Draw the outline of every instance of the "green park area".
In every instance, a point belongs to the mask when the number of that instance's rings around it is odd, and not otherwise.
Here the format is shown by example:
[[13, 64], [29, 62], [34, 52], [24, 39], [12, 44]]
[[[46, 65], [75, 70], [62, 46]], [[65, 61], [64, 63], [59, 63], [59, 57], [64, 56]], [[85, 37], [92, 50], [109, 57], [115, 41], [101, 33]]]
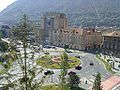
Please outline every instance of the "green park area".
[[[0, 76], [1, 75], [7, 72], [10, 68], [13, 62], [19, 57], [16, 56], [18, 55], [12, 52], [10, 52], [8, 56], [7, 54], [7, 57], [12, 58], [5, 63], [2, 63], [4, 62], [0, 60], [0, 65], [1, 65], [5, 68], [0, 72]], [[13, 55], [15, 56], [10, 56]], [[14, 58], [13, 59], [13, 57], [14, 57]]]
[[[61, 63], [62, 60], [60, 55], [56, 55], [58, 56], [44, 56], [38, 59], [37, 62], [38, 65], [48, 68], [56, 69], [60, 69]], [[71, 68], [76, 66], [80, 64], [80, 60], [74, 57], [68, 56], [68, 61], [67, 59], [69, 66], [68, 68]]]
[[42, 90], [64, 90], [62, 88], [64, 87], [65, 90], [85, 90], [79, 87], [72, 87], [65, 85], [49, 85], [47, 86], [42, 87]]
[[[5, 67], [0, 73], [0, 75], [4, 74], [5, 73], [9, 70], [11, 65], [14, 61], [15, 60], [11, 60], [6, 64], [4, 64], [4, 68]], [[0, 65], [2, 65], [2, 62], [0, 62]]]
[[109, 72], [113, 74], [115, 74], [115, 72], [111, 70], [111, 66], [112, 64], [111, 63], [107, 63], [106, 61], [102, 59], [97, 55], [96, 54], [96, 58], [97, 58], [104, 63], [107, 70]]

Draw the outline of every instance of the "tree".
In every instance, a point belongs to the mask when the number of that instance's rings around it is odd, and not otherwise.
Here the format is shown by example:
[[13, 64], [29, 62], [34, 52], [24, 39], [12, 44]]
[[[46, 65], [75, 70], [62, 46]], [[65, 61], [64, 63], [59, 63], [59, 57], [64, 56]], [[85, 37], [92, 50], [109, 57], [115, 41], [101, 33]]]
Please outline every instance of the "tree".
[[3, 52], [7, 51], [8, 47], [8, 44], [6, 42], [2, 41], [0, 41], [0, 51]]
[[[15, 62], [18, 67], [19, 69], [20, 67], [20, 71], [18, 73], [17, 71], [13, 73], [10, 73], [15, 70], [14, 69], [14, 68], [10, 71], [6, 72], [7, 75], [4, 76], [4, 75], [0, 77], [1, 81], [3, 78], [6, 79], [7, 83], [6, 84], [2, 84], [7, 88], [11, 88], [9, 87], [16, 89], [16, 88], [20, 90], [35, 90], [40, 88], [44, 82], [45, 76], [41, 77], [41, 79], [39, 82], [37, 78], [36, 78], [38, 74], [42, 73], [43, 69], [41, 66], [41, 68], [37, 68], [36, 62], [34, 57], [33, 55], [31, 59], [31, 55], [28, 56], [27, 49], [29, 45], [28, 44], [29, 39], [28, 38], [29, 34], [33, 32], [34, 28], [34, 27], [31, 22], [26, 15], [25, 13], [22, 18], [20, 23], [14, 28], [12, 30], [11, 35], [14, 42], [15, 40], [16, 44], [20, 45], [19, 43], [20, 41], [23, 48], [21, 49], [23, 49], [23, 53], [18, 53], [14, 51], [10, 50], [11, 54], [14, 52], [15, 53], [14, 57], [16, 60]], [[14, 67], [14, 65], [13, 63], [13, 66], [12, 67]], [[10, 46], [12, 46], [11, 44]], [[14, 79], [15, 77], [15, 81]]]
[[70, 46], [65, 44], [63, 48], [65, 49], [65, 52], [67, 48], [70, 48], [68, 47]]
[[67, 72], [68, 67], [69, 68], [68, 60], [68, 56], [64, 51], [63, 56], [60, 57], [62, 58], [61, 65], [61, 76], [66, 76]]
[[120, 64], [118, 66], [120, 69]]
[[79, 82], [80, 84], [80, 79], [78, 75], [75, 73], [73, 73], [71, 72], [68, 77], [67, 79], [69, 80], [66, 80], [70, 83], [68, 84], [73, 87], [73, 85], [78, 86]]
[[65, 87], [66, 89], [66, 85], [64, 85], [66, 82], [66, 78], [65, 77], [67, 74], [67, 69], [69, 68], [68, 59], [68, 55], [64, 52], [62, 56], [60, 57], [62, 58], [61, 65], [61, 72], [60, 77], [59, 77], [61, 82], [60, 83], [62, 90], [66, 90]]
[[93, 85], [92, 89], [95, 90], [102, 90], [101, 81], [101, 74], [98, 72]]

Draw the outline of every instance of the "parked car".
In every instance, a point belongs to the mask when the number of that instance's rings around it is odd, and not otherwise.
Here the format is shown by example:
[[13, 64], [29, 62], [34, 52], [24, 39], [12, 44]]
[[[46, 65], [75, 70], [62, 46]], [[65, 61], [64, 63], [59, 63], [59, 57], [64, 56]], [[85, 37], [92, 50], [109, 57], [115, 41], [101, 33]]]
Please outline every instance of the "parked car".
[[44, 48], [51, 48], [53, 47], [49, 45], [45, 45]]
[[54, 72], [49, 70], [48, 70], [44, 71], [45, 76], [46, 75], [50, 75], [55, 73]]
[[16, 52], [20, 52], [20, 50], [16, 49]]
[[33, 51], [29, 52], [33, 54], [35, 52]]
[[91, 60], [90, 64], [92, 67], [94, 65], [92, 61]]
[[77, 55], [74, 57], [79, 58], [80, 58], [80, 55]]
[[49, 52], [45, 52], [44, 54], [49, 54]]
[[72, 71], [68, 71], [68, 75], [72, 74], [76, 74], [76, 72]]
[[92, 74], [95, 78], [97, 75], [97, 73], [92, 73]]
[[55, 49], [57, 47], [53, 46], [52, 48]]
[[78, 70], [82, 69], [83, 68], [79, 65], [74, 68]]
[[2, 87], [4, 86], [0, 84], [0, 90], [8, 90], [6, 87]]
[[72, 51], [66, 50], [67, 53], [72, 53]]

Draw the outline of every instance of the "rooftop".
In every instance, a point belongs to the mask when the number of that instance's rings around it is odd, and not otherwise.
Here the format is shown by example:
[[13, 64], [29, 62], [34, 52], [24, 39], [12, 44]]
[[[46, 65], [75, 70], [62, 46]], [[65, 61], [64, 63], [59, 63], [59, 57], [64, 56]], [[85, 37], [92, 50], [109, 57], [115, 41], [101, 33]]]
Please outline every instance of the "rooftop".
[[112, 31], [114, 32], [104, 34], [104, 36], [109, 36], [120, 37], [120, 31]]

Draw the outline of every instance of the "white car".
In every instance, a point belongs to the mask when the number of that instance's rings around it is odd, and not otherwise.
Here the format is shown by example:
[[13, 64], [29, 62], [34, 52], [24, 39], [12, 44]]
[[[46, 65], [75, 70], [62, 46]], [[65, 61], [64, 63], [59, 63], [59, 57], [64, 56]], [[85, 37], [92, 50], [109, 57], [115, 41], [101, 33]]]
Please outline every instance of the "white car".
[[98, 73], [92, 73], [93, 76], [96, 77]]

